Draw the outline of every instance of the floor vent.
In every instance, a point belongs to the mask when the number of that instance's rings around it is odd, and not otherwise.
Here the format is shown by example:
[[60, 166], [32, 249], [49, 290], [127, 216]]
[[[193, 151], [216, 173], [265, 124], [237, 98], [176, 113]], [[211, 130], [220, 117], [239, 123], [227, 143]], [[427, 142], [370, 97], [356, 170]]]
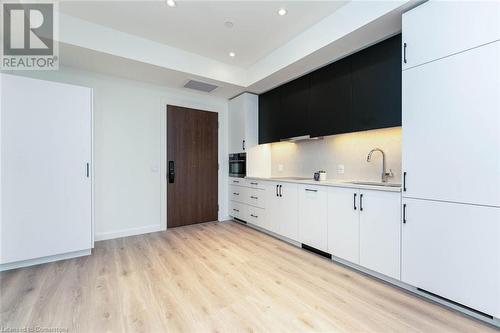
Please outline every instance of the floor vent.
[[214, 91], [218, 86], [211, 84], [203, 82], [193, 80], [189, 80], [184, 86], [186, 88], [204, 92], [208, 93]]
[[333, 258], [332, 257], [332, 255], [328, 253], [322, 251], [318, 249], [312, 247], [305, 244], [301, 244], [301, 247], [306, 250], [314, 253], [329, 259]]
[[434, 297], [442, 300], [460, 307], [465, 309], [469, 311], [488, 318], [493, 319], [494, 317], [485, 313], [479, 311], [464, 305], [451, 300], [428, 291], [420, 288], [417, 288], [417, 290]]

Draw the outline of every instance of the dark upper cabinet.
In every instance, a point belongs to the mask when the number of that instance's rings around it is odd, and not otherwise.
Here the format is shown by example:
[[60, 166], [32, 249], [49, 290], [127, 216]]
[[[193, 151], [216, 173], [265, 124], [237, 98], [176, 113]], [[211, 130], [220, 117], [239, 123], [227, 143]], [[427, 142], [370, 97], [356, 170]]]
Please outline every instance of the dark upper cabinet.
[[397, 35], [313, 72], [267, 92], [259, 96], [259, 143], [269, 143], [292, 137], [305, 135], [324, 136], [372, 129], [401, 126], [401, 35]]
[[397, 35], [384, 41], [359, 52], [351, 56], [352, 60], [352, 123], [356, 131], [390, 127], [397, 126], [401, 126], [401, 111], [402, 105], [401, 89], [402, 85], [401, 64], [401, 35]]
[[306, 75], [290, 82], [280, 87], [281, 89], [281, 125], [278, 132], [281, 139], [305, 135], [309, 134], [310, 130], [309, 125], [309, 110], [310, 76]]
[[263, 94], [259, 95], [258, 129], [259, 137], [259, 144], [275, 142], [280, 140], [278, 131], [282, 124], [280, 124], [281, 120], [280, 114], [281, 112], [281, 87], [278, 87]]
[[329, 135], [349, 132], [353, 130], [353, 124], [350, 118], [352, 110], [351, 81], [351, 59], [348, 57], [320, 69], [310, 74], [311, 78], [309, 108], [309, 114], [310, 136], [325, 136]]

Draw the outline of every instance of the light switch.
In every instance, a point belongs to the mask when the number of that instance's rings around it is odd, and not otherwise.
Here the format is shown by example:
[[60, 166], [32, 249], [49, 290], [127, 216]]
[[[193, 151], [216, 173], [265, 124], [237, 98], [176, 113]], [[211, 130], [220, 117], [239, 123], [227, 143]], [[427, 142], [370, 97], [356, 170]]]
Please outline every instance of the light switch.
[[344, 174], [345, 169], [343, 164], [338, 164], [337, 167], [337, 174]]

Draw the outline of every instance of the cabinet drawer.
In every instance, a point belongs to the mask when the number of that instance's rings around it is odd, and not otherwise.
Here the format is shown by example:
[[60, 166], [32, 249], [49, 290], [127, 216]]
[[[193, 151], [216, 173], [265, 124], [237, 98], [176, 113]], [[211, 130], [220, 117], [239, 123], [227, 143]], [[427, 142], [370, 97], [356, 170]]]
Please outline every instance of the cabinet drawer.
[[247, 210], [247, 206], [238, 202], [230, 201], [229, 204], [229, 215], [235, 218], [237, 218], [241, 220], [246, 220]]
[[240, 186], [236, 186], [230, 185], [229, 188], [229, 200], [238, 202], [243, 203], [247, 203], [248, 199], [247, 194], [247, 188]]
[[247, 206], [246, 213], [246, 217], [245, 221], [251, 224], [253, 224], [263, 228], [267, 228], [265, 216], [265, 212], [266, 212], [264, 209], [250, 206]]
[[261, 181], [249, 179], [250, 180], [245, 180], [247, 181], [247, 185], [252, 188], [257, 189], [265, 189], [265, 183], [261, 182]]
[[257, 189], [248, 189], [247, 194], [247, 199], [248, 197], [247, 203], [250, 205], [262, 208], [266, 208], [265, 205], [265, 190]]
[[240, 186], [248, 186], [247, 182], [248, 181], [243, 178], [239, 178], [229, 177], [229, 185]]

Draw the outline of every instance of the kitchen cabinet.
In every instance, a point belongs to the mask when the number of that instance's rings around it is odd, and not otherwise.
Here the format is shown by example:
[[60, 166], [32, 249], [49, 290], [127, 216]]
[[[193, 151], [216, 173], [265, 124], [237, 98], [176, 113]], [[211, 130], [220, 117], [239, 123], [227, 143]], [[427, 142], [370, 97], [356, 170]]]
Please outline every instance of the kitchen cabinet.
[[352, 67], [352, 109], [351, 116], [346, 127], [350, 127], [351, 131], [359, 131], [397, 126], [401, 126], [401, 67], [400, 56], [401, 35], [397, 35], [386, 40], [352, 55], [351, 57]]
[[[402, 60], [403, 70], [419, 65], [453, 54], [495, 41], [500, 39], [500, 1], [483, 1], [479, 3], [472, 1], [429, 1], [407, 12], [402, 15], [402, 37], [403, 41], [402, 50], [403, 55]], [[474, 24], [466, 24], [466, 22], [474, 22]]]
[[328, 191], [328, 215], [327, 252], [335, 256], [359, 265], [359, 206], [358, 202], [359, 196], [359, 190], [350, 188], [330, 188]]
[[267, 229], [269, 228], [268, 224], [268, 220], [266, 218], [266, 210], [262, 208], [251, 206], [247, 206], [246, 209], [246, 215], [244, 220], [249, 223], [258, 226], [262, 228]]
[[328, 250], [327, 241], [327, 188], [322, 186], [298, 185], [298, 192], [299, 230], [299, 241], [302, 243], [325, 252]]
[[500, 148], [500, 98], [498, 93], [500, 84], [500, 41], [489, 44], [420, 66], [403, 71], [403, 144], [402, 165], [404, 172], [404, 196], [418, 198], [495, 206], [500, 206], [500, 158], [498, 152]]
[[359, 214], [360, 218], [359, 223], [359, 264], [364, 267], [396, 279], [400, 279], [401, 217], [401, 204], [400, 193], [362, 190], [359, 195]]
[[241, 220], [246, 220], [247, 214], [247, 207], [248, 206], [243, 203], [234, 201], [229, 201], [229, 215]]
[[247, 203], [248, 199], [247, 198], [249, 189], [245, 187], [241, 186], [237, 186], [231, 185], [229, 187], [229, 196], [231, 201], [234, 201], [242, 203]]
[[328, 252], [335, 256], [396, 279], [400, 279], [400, 203], [400, 193], [371, 190], [361, 190], [346, 188], [331, 188], [328, 192]]
[[407, 283], [490, 315], [500, 318], [500, 208], [425, 200], [404, 198], [405, 220], [402, 229], [402, 280]]
[[347, 57], [317, 70], [311, 74], [309, 109], [309, 115], [310, 133], [306, 133], [314, 137], [350, 132], [354, 129], [351, 119], [352, 106], [351, 57]]
[[361, 51], [269, 91], [259, 96], [259, 143], [276, 142], [286, 138], [308, 135], [314, 137], [397, 126], [401, 126], [401, 35], [397, 35]]
[[267, 197], [266, 204], [267, 215], [269, 230], [275, 233], [295, 241], [298, 241], [298, 193], [297, 184], [282, 182], [271, 182], [266, 185], [266, 193]]
[[250, 93], [243, 93], [229, 101], [228, 111], [229, 125], [229, 153], [241, 153], [247, 151], [258, 144], [258, 96]]

